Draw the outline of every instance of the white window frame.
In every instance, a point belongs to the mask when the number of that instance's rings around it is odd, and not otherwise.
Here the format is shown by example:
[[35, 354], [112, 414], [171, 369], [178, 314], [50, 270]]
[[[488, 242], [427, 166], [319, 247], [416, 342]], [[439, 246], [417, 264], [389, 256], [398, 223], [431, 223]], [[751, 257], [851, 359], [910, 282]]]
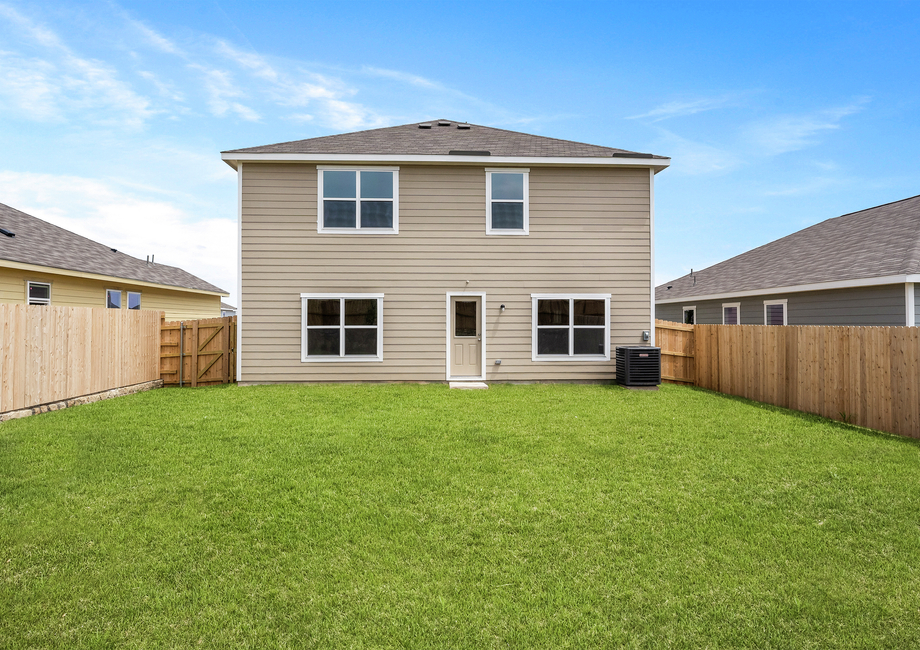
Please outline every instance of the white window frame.
[[109, 307], [109, 293], [117, 293], [119, 296], [119, 306], [117, 309], [124, 309], [124, 302], [122, 294], [122, 290], [110, 289], [106, 289], [105, 300], [105, 308], [115, 308], [113, 307]]
[[[301, 293], [302, 321], [302, 335], [301, 340], [302, 350], [301, 361], [306, 363], [327, 362], [338, 363], [361, 362], [383, 362], [383, 293]], [[377, 355], [357, 355], [345, 356], [344, 351], [345, 340], [344, 331], [345, 327], [344, 322], [345, 313], [343, 301], [340, 312], [340, 356], [307, 356], [307, 335], [308, 329], [327, 329], [333, 326], [307, 326], [307, 301], [311, 299], [325, 300], [334, 299], [377, 299]]]
[[682, 306], [682, 318], [681, 323], [686, 325], [686, 312], [692, 310], [694, 313], [694, 325], [698, 323], [698, 313], [697, 308], [694, 304], [690, 306]]
[[779, 304], [783, 305], [783, 326], [787, 326], [788, 316], [788, 299], [775, 299], [773, 300], [764, 300], [764, 325], [768, 325], [767, 310], [767, 305], [775, 305]]
[[736, 308], [737, 322], [734, 324], [741, 325], [740, 312], [740, 302], [734, 302], [732, 303], [722, 303], [722, 324], [725, 325], [725, 308]]
[[[47, 306], [51, 304], [51, 282], [31, 281], [27, 281], [26, 286], [26, 305], [34, 305]], [[34, 303], [30, 295], [30, 289], [33, 285], [38, 286], [46, 286], [48, 289], [48, 299], [34, 299]]]
[[[529, 168], [486, 168], [486, 235], [497, 235], [524, 236], [529, 235]], [[492, 229], [492, 173], [518, 173], [523, 174], [523, 229]], [[501, 199], [502, 202], [511, 202], [513, 201]]]
[[[532, 304], [532, 361], [555, 361], [580, 362], [584, 361], [601, 362], [610, 360], [610, 304], [611, 294], [531, 294]], [[569, 314], [569, 353], [565, 355], [538, 355], [538, 311], [538, 300], [564, 300], [568, 299], [570, 303]], [[574, 326], [574, 300], [603, 300], [605, 316], [604, 335], [604, 355], [574, 355], [574, 329], [581, 326]], [[559, 328], [562, 326], [542, 326], [553, 328]], [[584, 326], [591, 328], [596, 328], [596, 326]]]
[[128, 291], [126, 297], [125, 304], [125, 308], [131, 310], [130, 303], [132, 294], [138, 296], [138, 306], [135, 310], [142, 310], [142, 292], [136, 292]]
[[[317, 233], [349, 234], [398, 234], [399, 193], [399, 167], [365, 166], [341, 166], [317, 165]], [[393, 228], [361, 228], [360, 204], [362, 200], [360, 196], [360, 175], [361, 171], [384, 172], [393, 172]], [[323, 178], [323, 171], [356, 171], [356, 195], [354, 199], [356, 203], [356, 228], [324, 227], [324, 207], [323, 202], [325, 198], [332, 200], [352, 200], [352, 198], [324, 197]], [[390, 199], [365, 199], [363, 200], [386, 201]]]

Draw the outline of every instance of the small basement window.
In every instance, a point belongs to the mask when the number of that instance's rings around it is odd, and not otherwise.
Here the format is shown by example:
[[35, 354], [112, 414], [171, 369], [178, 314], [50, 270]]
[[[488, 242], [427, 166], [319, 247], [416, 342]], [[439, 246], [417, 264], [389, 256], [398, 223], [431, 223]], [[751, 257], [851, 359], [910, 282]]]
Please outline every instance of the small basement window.
[[490, 235], [529, 235], [529, 169], [499, 169], [486, 169], [486, 233]]
[[318, 232], [380, 234], [398, 234], [398, 168], [366, 168], [318, 167]]
[[30, 282], [27, 283], [27, 304], [32, 305], [50, 305], [50, 283], [36, 282]]
[[113, 309], [121, 309], [122, 305], [122, 292], [119, 290], [106, 290], [106, 307]]
[[302, 362], [382, 361], [382, 320], [383, 294], [301, 294], [302, 306]]

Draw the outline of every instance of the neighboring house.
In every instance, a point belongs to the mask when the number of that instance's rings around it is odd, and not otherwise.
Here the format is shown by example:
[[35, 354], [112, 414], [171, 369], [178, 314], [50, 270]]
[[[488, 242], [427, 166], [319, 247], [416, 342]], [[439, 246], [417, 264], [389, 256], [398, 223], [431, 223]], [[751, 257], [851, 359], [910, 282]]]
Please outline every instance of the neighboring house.
[[664, 320], [710, 324], [739, 324], [899, 326], [920, 324], [920, 196], [918, 196], [830, 219], [710, 267], [656, 287], [656, 316]]
[[241, 302], [238, 318], [239, 379], [243, 382], [498, 380], [502, 381], [608, 381], [614, 378], [613, 346], [642, 344], [653, 328], [652, 236], [654, 174], [670, 164], [667, 158], [445, 120], [427, 122], [224, 152], [221, 157], [238, 172], [241, 228]]
[[21, 304], [165, 310], [167, 319], [191, 319], [220, 316], [221, 299], [227, 292], [178, 268], [137, 259], [0, 203], [0, 302]]
[[236, 316], [237, 308], [224, 302], [221, 302], [220, 306], [221, 308], [221, 317], [229, 317]]

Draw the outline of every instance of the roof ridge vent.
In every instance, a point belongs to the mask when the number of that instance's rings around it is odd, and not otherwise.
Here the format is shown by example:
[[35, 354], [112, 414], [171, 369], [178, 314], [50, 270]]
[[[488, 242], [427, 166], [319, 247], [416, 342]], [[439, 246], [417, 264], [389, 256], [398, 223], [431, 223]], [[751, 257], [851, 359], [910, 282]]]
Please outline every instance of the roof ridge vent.
[[438, 120], [437, 124], [439, 125], [437, 126], [450, 126], [451, 122], [447, 120]]
[[469, 130], [472, 126], [468, 123], [458, 123], [456, 128], [463, 130]]
[[430, 123], [420, 123], [418, 124], [418, 128], [423, 129], [431, 129], [433, 125], [429, 122]]
[[8, 237], [15, 237], [15, 233], [9, 230], [4, 228], [0, 228], [0, 234], [2, 234]]

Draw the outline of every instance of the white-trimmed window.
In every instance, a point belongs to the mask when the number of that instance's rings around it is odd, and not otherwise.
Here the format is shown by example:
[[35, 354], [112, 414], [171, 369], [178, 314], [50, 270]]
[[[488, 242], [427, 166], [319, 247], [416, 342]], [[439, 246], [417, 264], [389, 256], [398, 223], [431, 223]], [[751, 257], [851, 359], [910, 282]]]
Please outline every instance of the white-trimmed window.
[[383, 294], [328, 294], [324, 293], [310, 294], [305, 293], [301, 295], [302, 305], [302, 362], [327, 361], [382, 361], [382, 322]]
[[696, 324], [696, 314], [697, 310], [696, 306], [684, 306], [682, 309], [682, 322], [685, 324]]
[[127, 292], [127, 308], [130, 310], [141, 310], [141, 292]]
[[27, 284], [27, 305], [51, 305], [50, 293], [51, 287], [50, 283], [28, 281]]
[[121, 290], [106, 290], [106, 308], [121, 309], [122, 307], [122, 294]]
[[318, 232], [380, 234], [398, 234], [398, 167], [342, 167], [318, 166]]
[[529, 169], [507, 168], [486, 168], [486, 233], [490, 235], [529, 235]]
[[532, 294], [532, 360], [609, 360], [610, 356], [610, 294]]
[[764, 300], [764, 325], [787, 325], [787, 299], [779, 300]]
[[722, 325], [740, 325], [740, 302], [736, 302], [734, 303], [722, 303]]

